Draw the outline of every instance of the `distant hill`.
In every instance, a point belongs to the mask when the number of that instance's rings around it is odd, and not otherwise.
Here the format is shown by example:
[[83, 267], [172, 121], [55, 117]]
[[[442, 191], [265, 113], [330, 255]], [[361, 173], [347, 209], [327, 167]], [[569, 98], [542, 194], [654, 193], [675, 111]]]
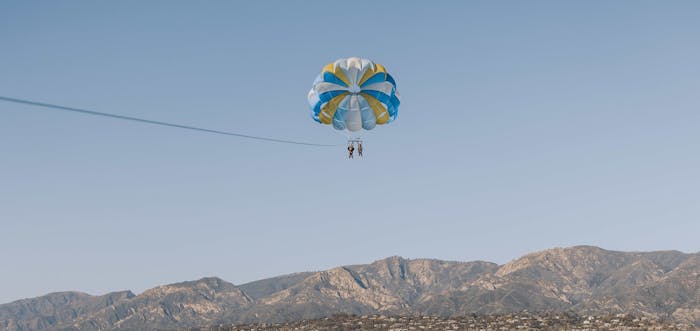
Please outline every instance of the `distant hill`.
[[583, 314], [629, 313], [658, 318], [673, 319], [700, 327], [700, 253], [686, 254], [675, 251], [643, 252], [617, 252], [589, 246], [577, 246], [569, 248], [557, 248], [530, 254], [503, 265], [482, 261], [460, 262], [392, 257], [364, 265], [343, 266], [324, 271], [299, 273], [257, 281], [237, 286], [217, 278], [210, 278], [156, 287], [137, 295], [128, 291], [96, 296], [75, 292], [56, 293], [0, 305], [0, 330], [14, 331], [53, 330], [119, 330], [168, 329], [223, 324], [257, 322], [278, 322], [327, 316], [339, 313], [356, 314], [390, 314], [395, 315], [418, 314], [445, 316], [503, 313], [523, 311], [567, 311]]

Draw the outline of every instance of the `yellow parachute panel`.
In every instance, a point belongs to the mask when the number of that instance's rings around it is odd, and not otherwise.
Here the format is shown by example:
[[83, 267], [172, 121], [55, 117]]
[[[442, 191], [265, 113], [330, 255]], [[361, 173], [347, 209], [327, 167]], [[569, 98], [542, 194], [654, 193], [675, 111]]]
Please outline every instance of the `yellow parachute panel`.
[[386, 108], [377, 99], [370, 95], [365, 93], [360, 93], [367, 101], [370, 107], [374, 113], [376, 120], [376, 124], [380, 125], [387, 123], [390, 117], [388, 112]]
[[348, 93], [346, 92], [334, 97], [329, 101], [321, 107], [321, 110], [319, 114], [319, 118], [322, 124], [331, 124], [336, 111], [337, 111], [338, 106], [342, 100], [346, 97]]

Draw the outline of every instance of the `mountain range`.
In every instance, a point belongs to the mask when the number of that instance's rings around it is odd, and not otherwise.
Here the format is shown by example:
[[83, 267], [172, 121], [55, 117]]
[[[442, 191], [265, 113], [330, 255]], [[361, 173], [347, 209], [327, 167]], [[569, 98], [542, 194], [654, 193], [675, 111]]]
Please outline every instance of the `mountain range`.
[[523, 311], [573, 312], [579, 314], [601, 314], [628, 313], [659, 318], [672, 319], [700, 327], [700, 253], [688, 254], [676, 251], [632, 252], [611, 251], [591, 246], [577, 246], [566, 248], [556, 248], [529, 254], [502, 265], [483, 261], [461, 262], [391, 257], [368, 264], [344, 266], [317, 272], [303, 272], [256, 281], [238, 286], [214, 277], [155, 287], [137, 295], [129, 291], [113, 292], [98, 297], [78, 292], [62, 292], [0, 305], [0, 330], [13, 331], [55, 330], [124, 330], [169, 329], [212, 325], [257, 322], [275, 322], [322, 317], [340, 313], [354, 314], [437, 315], [493, 314]]

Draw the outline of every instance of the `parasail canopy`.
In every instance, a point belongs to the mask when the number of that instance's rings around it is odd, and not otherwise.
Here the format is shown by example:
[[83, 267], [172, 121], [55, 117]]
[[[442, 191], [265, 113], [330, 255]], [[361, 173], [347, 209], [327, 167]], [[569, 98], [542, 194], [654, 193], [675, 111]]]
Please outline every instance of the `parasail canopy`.
[[335, 129], [353, 132], [361, 130], [372, 130], [377, 125], [382, 125], [390, 123], [396, 118], [400, 101], [395, 82], [393, 78], [382, 65], [369, 60], [356, 57], [339, 59], [332, 63], [327, 64], [316, 78], [308, 95], [308, 100], [311, 110], [311, 116], [317, 122], [323, 124], [331, 124]]

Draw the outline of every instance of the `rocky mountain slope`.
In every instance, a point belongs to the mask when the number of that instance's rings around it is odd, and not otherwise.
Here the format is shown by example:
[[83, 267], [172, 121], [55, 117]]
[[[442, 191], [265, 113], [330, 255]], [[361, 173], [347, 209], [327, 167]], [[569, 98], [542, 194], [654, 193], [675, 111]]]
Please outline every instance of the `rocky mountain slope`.
[[93, 296], [78, 292], [62, 292], [49, 294], [41, 297], [16, 301], [8, 304], [0, 305], [0, 330], [45, 330], [61, 324], [89, 316], [95, 312], [136, 297], [131, 291], [109, 293], [102, 296]]
[[658, 318], [670, 318], [700, 326], [700, 253], [686, 254], [674, 251], [652, 252], [616, 252], [588, 246], [578, 246], [569, 248], [557, 248], [527, 255], [501, 266], [488, 262], [454, 262], [425, 259], [410, 260], [399, 257], [392, 257], [369, 264], [340, 267], [324, 271], [292, 274], [236, 286], [217, 278], [211, 278], [157, 287], [135, 296], [130, 292], [119, 292], [96, 297], [80, 293], [56, 293], [37, 298], [18, 301], [0, 306], [0, 330], [105, 330], [168, 329], [207, 325], [254, 322], [275, 322], [328, 316], [336, 313], [405, 315], [412, 314], [452, 316], [476, 313], [490, 314], [523, 311], [569, 311], [590, 314], [630, 313]]

